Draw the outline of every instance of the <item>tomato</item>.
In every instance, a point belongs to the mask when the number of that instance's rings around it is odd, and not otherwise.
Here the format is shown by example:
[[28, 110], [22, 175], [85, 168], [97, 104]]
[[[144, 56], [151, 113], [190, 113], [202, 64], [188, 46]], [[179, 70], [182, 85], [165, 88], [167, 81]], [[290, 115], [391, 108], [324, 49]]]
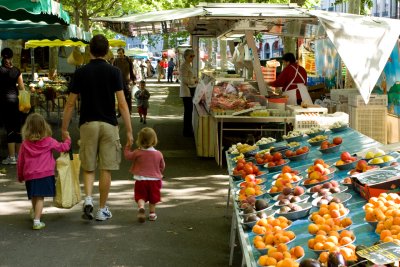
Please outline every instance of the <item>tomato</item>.
[[275, 161], [280, 161], [278, 160], [282, 159], [282, 154], [280, 152], [276, 152], [275, 154], [274, 152], [273, 159]]
[[236, 169], [237, 171], [238, 169], [238, 171], [243, 169], [244, 168], [244, 164], [240, 162], [240, 163], [237, 164]]
[[256, 158], [256, 159], [257, 164], [261, 164], [265, 161], [261, 158]]
[[249, 164], [247, 164], [244, 166], [244, 170], [246, 174], [253, 174], [253, 166]]
[[253, 166], [253, 173], [258, 173], [259, 172], [259, 168], [257, 166]]
[[342, 161], [350, 160], [351, 158], [351, 156], [349, 152], [342, 152], [340, 157]]
[[245, 164], [247, 162], [242, 158], [241, 158], [237, 160], [237, 164], [241, 163]]
[[332, 144], [338, 145], [342, 143], [342, 138], [340, 137], [335, 137], [332, 142], [334, 143]]
[[291, 157], [292, 155], [292, 151], [291, 150], [287, 150], [286, 152], [285, 150], [285, 156], [287, 157]]

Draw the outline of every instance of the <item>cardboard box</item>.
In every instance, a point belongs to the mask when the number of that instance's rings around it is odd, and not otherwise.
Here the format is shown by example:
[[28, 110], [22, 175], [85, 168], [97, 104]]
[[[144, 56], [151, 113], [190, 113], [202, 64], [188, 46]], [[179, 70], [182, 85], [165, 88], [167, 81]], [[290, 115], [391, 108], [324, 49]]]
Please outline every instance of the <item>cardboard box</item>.
[[361, 196], [367, 200], [372, 197], [378, 197], [382, 193], [396, 193], [400, 194], [400, 176], [398, 175], [398, 171], [392, 170], [375, 170], [353, 176], [351, 178], [353, 187], [356, 192], [360, 193]]

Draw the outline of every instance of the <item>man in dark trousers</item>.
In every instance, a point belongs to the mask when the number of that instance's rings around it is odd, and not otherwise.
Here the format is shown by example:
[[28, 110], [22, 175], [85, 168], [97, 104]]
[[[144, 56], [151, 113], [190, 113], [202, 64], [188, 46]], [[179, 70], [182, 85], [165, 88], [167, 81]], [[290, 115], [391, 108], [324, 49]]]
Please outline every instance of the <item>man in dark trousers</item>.
[[123, 76], [124, 88], [124, 94], [128, 105], [129, 111], [131, 114], [132, 106], [132, 95], [131, 86], [136, 80], [136, 78], [133, 71], [133, 64], [129, 57], [125, 56], [123, 48], [119, 48], [117, 51], [118, 57], [114, 60], [113, 65], [117, 67], [121, 70]]

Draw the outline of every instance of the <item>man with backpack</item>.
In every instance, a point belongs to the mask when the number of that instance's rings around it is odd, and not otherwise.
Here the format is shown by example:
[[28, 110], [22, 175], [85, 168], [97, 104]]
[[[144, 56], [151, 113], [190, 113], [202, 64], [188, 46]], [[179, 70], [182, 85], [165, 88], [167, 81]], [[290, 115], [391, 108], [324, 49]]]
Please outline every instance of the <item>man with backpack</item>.
[[136, 82], [136, 77], [133, 71], [133, 64], [129, 57], [125, 56], [123, 48], [119, 48], [117, 51], [118, 57], [114, 60], [113, 65], [117, 67], [121, 70], [123, 76], [124, 86], [124, 94], [128, 105], [129, 111], [131, 114], [132, 106], [132, 92], [131, 85]]

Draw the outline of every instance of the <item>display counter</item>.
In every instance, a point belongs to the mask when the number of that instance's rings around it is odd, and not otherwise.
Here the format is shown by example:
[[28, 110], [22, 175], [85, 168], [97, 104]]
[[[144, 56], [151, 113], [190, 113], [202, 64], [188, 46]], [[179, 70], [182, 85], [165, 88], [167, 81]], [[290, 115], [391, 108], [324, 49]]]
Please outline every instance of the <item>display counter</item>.
[[[279, 132], [285, 135], [286, 131], [286, 123], [294, 123], [294, 117], [290, 116], [278, 116], [258, 117], [244, 116], [222, 115], [209, 114], [202, 105], [195, 105], [193, 116], [193, 127], [195, 134], [195, 138], [197, 154], [198, 156], [209, 157], [214, 157], [219, 166], [223, 166], [223, 158], [224, 144], [223, 146], [224, 135], [228, 132], [235, 132], [239, 133], [248, 132], [259, 132], [260, 136], [264, 132]], [[271, 127], [269, 123], [277, 123], [278, 126]]]
[[[340, 154], [344, 151], [355, 153], [365, 149], [383, 146], [380, 143], [350, 128], [345, 131], [336, 133], [331, 133], [330, 139], [334, 137], [339, 136], [343, 138], [343, 142], [338, 152], [330, 154], [323, 154], [316, 149], [319, 147], [310, 147], [310, 151], [307, 159], [301, 161], [289, 163], [290, 167], [303, 172], [312, 165], [315, 159], [321, 158], [329, 164], [332, 164], [340, 158]], [[347, 207], [351, 212], [346, 216], [351, 218], [354, 224], [349, 227], [356, 235], [355, 245], [363, 244], [369, 246], [379, 240], [379, 236], [375, 232], [375, 228], [363, 220], [365, 215], [362, 206], [367, 202], [360, 195], [351, 189], [349, 189], [345, 192], [351, 193], [352, 197], [347, 203]], [[247, 266], [257, 266], [257, 260], [261, 255], [254, 247], [252, 241], [255, 235], [250, 229], [242, 229], [241, 218], [237, 215], [239, 211], [237, 202], [234, 200], [232, 218], [236, 221], [232, 223], [232, 231], [237, 231], [242, 244], [242, 248], [245, 262]], [[318, 255], [309, 249], [307, 243], [313, 236], [308, 233], [308, 226], [310, 223], [307, 218], [303, 218], [294, 221], [289, 230], [294, 231], [296, 235], [296, 239], [290, 243], [290, 247], [301, 245], [305, 251], [305, 258], [318, 258]], [[333, 180], [340, 181], [349, 175], [347, 170], [340, 171], [336, 170]], [[230, 175], [230, 194], [229, 198], [235, 198], [235, 192], [237, 188]], [[234, 163], [227, 154], [227, 167], [231, 176]], [[267, 179], [266, 188], [269, 189], [273, 180], [272, 176], [278, 172], [268, 174]], [[231, 233], [231, 261], [233, 256], [234, 239], [235, 235]], [[308, 145], [307, 141], [303, 140], [301, 145]], [[310, 203], [311, 197], [308, 201]]]

